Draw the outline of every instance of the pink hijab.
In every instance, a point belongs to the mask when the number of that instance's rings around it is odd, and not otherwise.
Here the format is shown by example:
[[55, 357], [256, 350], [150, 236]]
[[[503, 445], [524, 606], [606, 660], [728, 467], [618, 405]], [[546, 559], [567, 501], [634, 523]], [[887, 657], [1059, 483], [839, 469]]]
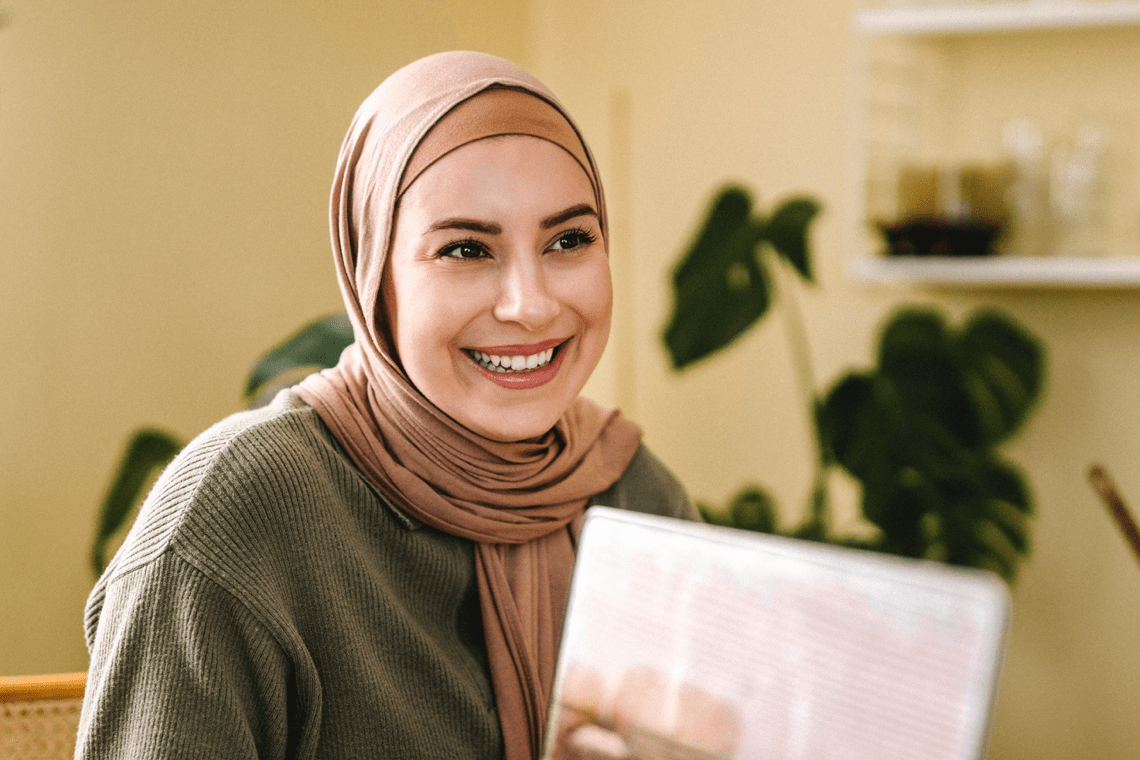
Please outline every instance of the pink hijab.
[[582, 165], [593, 185], [604, 236], [607, 227], [602, 189], [591, 154], [559, 102], [542, 84], [511, 63], [482, 53], [452, 52], [429, 56], [399, 70], [381, 84], [359, 108], [340, 152], [331, 199], [331, 232], [338, 279], [356, 336], [335, 367], [309, 377], [296, 388], [300, 397], [312, 405], [367, 478], [398, 506], [430, 527], [476, 542], [476, 569], [487, 648], [507, 760], [534, 759], [540, 752], [574, 555], [570, 526], [581, 516], [590, 497], [607, 489], [622, 475], [640, 444], [638, 426], [583, 398], [576, 399], [550, 431], [538, 439], [503, 443], [480, 437], [445, 415], [410, 382], [386, 336], [381, 282], [400, 193], [433, 161], [467, 142], [495, 135], [524, 134], [543, 138], [567, 150]]

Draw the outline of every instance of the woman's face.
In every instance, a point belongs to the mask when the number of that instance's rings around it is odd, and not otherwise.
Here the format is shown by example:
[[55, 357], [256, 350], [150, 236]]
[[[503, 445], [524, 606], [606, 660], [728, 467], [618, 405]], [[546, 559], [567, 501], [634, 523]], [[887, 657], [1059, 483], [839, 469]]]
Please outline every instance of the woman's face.
[[567, 152], [545, 140], [524, 135], [481, 139], [454, 150], [423, 171], [398, 203], [394, 233], [383, 281], [384, 311], [398, 356], [412, 383], [436, 406], [471, 431], [498, 441], [524, 440], [547, 433], [579, 393], [601, 356], [608, 338], [612, 305], [612, 289], [607, 255], [590, 180]]

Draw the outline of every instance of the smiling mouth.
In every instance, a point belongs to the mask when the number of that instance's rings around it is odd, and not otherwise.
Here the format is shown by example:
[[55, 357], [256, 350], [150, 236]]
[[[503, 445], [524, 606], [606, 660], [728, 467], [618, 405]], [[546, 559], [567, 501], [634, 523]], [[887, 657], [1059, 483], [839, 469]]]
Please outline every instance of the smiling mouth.
[[551, 363], [565, 344], [565, 343], [528, 355], [497, 355], [477, 350], [463, 349], [479, 366], [487, 371], [504, 374], [520, 374], [534, 371], [547, 366]]

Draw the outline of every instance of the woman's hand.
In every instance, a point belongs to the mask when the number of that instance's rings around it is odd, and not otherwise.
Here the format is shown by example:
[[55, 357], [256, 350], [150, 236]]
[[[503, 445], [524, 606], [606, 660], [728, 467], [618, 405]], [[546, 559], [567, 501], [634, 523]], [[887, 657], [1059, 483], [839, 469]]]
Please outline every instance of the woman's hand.
[[597, 672], [575, 666], [563, 678], [560, 695], [561, 707], [553, 760], [724, 760], [734, 757], [739, 745], [741, 729], [739, 715], [729, 703], [697, 687], [673, 684], [658, 672], [648, 668], [635, 669], [626, 674], [608, 704], [603, 679]]

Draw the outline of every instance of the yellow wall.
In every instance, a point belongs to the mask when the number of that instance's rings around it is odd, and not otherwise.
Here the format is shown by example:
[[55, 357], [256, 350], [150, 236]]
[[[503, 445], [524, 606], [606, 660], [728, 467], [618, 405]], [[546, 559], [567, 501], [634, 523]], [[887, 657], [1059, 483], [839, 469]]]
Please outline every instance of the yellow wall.
[[271, 0], [164, 2], [143, 0], [6, 0], [0, 6], [7, 23], [0, 31], [0, 627], [0, 674], [84, 669], [81, 608], [92, 584], [87, 554], [98, 502], [130, 431], [152, 423], [189, 437], [239, 407], [244, 376], [264, 350], [311, 318], [341, 309], [327, 233], [327, 200], [336, 153], [356, 106], [389, 72], [420, 56], [443, 49], [472, 48], [523, 60], [527, 5], [521, 0], [476, 6], [451, 0], [375, 0], [329, 3]]
[[[657, 337], [667, 314], [667, 272], [714, 188], [730, 178], [753, 186], [765, 206], [790, 192], [811, 192], [826, 204], [813, 239], [820, 285], [801, 295], [819, 388], [869, 360], [879, 322], [900, 302], [940, 303], [955, 317], [984, 302], [1005, 308], [1048, 342], [1052, 367], [1046, 401], [1010, 454], [1026, 468], [1038, 497], [1034, 552], [1015, 590], [1015, 621], [991, 754], [998, 758], [1126, 757], [1140, 744], [1140, 726], [1131, 713], [1140, 696], [1140, 571], [1084, 481], [1084, 468], [1095, 459], [1109, 465], [1124, 492], [1140, 504], [1140, 403], [1140, 292], [918, 291], [864, 287], [847, 278], [851, 202], [848, 4], [833, 1], [519, 0], [512, 2], [212, 2], [185, 4], [116, 0], [7, 0], [0, 42], [0, 484], [0, 673], [85, 668], [81, 623], [93, 510], [129, 431], [156, 422], [188, 436], [240, 406], [240, 383], [260, 351], [306, 319], [340, 307], [327, 251], [325, 204], [335, 153], [355, 106], [385, 74], [420, 54], [451, 47], [481, 48], [528, 64], [569, 104], [599, 156], [610, 196], [619, 305], [611, 349], [589, 390], [601, 400], [619, 403], [644, 426], [650, 444], [700, 498], [721, 500], [748, 478], [769, 483], [793, 521], [805, 500], [810, 474], [809, 437], [778, 314], [730, 352], [678, 377], [669, 371]], [[838, 477], [840, 520], [853, 523], [853, 490]]]
[[[811, 474], [808, 432], [779, 314], [771, 316], [736, 348], [679, 376], [670, 372], [658, 338], [668, 310], [667, 274], [714, 189], [730, 178], [753, 186], [766, 208], [783, 195], [806, 190], [826, 205], [813, 239], [820, 284], [801, 296], [818, 388], [827, 388], [844, 370], [869, 364], [878, 327], [893, 307], [903, 303], [934, 303], [956, 318], [978, 305], [995, 303], [1048, 342], [1050, 379], [1044, 404], [1008, 453], [1025, 468], [1038, 497], [1033, 553], [1014, 591], [1015, 617], [994, 732], [992, 758], [1134, 757], [1140, 738], [1134, 707], [1140, 700], [1140, 568], [1084, 479], [1088, 463], [1101, 460], [1116, 476], [1123, 493], [1140, 503], [1140, 292], [914, 290], [858, 286], [847, 276], [853, 224], [849, 60], [851, 41], [848, 4], [822, 0], [804, 2], [535, 0], [534, 67], [580, 118], [600, 157], [615, 220], [622, 214], [630, 225], [625, 238], [615, 241], [614, 266], [627, 272], [616, 323], [633, 355], [612, 357], [596, 388], [621, 402], [645, 428], [648, 441], [698, 497], [721, 501], [747, 480], [761, 480], [778, 495], [790, 524], [803, 512]], [[1097, 106], [1139, 117], [1134, 70], [1116, 58], [1102, 62], [1103, 74], [1128, 85], [1110, 104], [1097, 92]], [[1028, 116], [1061, 118], [1055, 88], [1039, 87]], [[850, 484], [838, 479], [840, 521], [851, 521], [854, 502]], [[1068, 71], [1069, 52], [1060, 45], [1036, 72]], [[993, 73], [994, 51], [983, 44], [970, 75]], [[612, 367], [621, 360], [636, 370], [632, 379]], [[633, 146], [630, 156], [612, 150], [626, 141]]]

